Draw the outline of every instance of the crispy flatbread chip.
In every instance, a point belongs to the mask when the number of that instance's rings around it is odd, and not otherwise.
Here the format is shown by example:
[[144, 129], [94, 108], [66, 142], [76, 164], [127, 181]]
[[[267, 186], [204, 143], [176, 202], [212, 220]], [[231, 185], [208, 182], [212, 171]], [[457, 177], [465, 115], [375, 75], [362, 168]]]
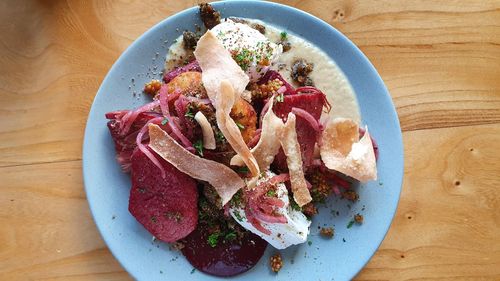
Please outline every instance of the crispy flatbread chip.
[[180, 145], [169, 135], [157, 125], [153, 124], [149, 124], [149, 130], [150, 140], [149, 147], [157, 153], [161, 157], [174, 166], [180, 171], [196, 179], [205, 181], [212, 185], [222, 199], [222, 204], [225, 205], [237, 191], [245, 186], [245, 182], [240, 178], [238, 174], [228, 167], [218, 162], [202, 158], [189, 152]]
[[220, 85], [223, 80], [228, 80], [233, 88], [235, 95], [241, 96], [249, 82], [249, 78], [237, 63], [233, 59], [231, 55], [218, 40], [213, 31], [207, 31], [199, 40], [194, 54], [202, 70], [202, 77], [203, 85], [207, 91], [208, 96], [211, 100], [213, 105], [216, 106], [217, 93], [220, 91]]
[[343, 118], [337, 118], [327, 123], [321, 137], [322, 139], [322, 145], [320, 148], [320, 155], [327, 168], [337, 171], [363, 182], [377, 179], [376, 159], [371, 139], [367, 129], [363, 137], [359, 140], [359, 129], [357, 123], [352, 120]]
[[282, 138], [280, 138], [281, 145], [287, 158], [287, 162], [290, 178], [291, 187], [295, 202], [301, 207], [312, 201], [312, 198], [307, 187], [307, 183], [304, 176], [300, 147], [297, 138], [297, 134], [295, 126], [296, 122], [296, 117], [294, 113], [289, 113], [285, 124]]
[[240, 97], [249, 81], [248, 77], [233, 59], [231, 55], [221, 44], [212, 31], [207, 31], [200, 39], [197, 44], [197, 47], [194, 53], [199, 63], [202, 70], [202, 81], [209, 97], [216, 110], [217, 125], [226, 139], [233, 149], [243, 160], [253, 176], [257, 176], [260, 172], [256, 161], [243, 139], [241, 132], [235, 122], [229, 115], [236, 100]]

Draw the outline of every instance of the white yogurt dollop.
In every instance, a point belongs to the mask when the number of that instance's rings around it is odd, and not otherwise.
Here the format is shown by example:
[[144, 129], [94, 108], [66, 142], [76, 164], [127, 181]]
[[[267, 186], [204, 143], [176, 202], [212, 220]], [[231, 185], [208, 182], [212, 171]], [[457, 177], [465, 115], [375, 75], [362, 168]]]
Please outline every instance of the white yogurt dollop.
[[228, 18], [227, 20], [215, 26], [212, 30], [225, 48], [230, 52], [233, 58], [249, 77], [251, 81], [255, 82], [266, 73], [271, 66], [278, 58], [282, 52], [282, 46], [271, 42], [265, 35], [245, 24], [234, 22]]

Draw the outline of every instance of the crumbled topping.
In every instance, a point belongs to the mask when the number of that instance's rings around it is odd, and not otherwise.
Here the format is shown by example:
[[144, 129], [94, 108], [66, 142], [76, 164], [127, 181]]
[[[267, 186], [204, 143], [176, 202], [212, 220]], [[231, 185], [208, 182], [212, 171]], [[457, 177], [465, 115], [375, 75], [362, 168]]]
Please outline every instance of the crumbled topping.
[[362, 224], [363, 222], [363, 216], [358, 213], [358, 215], [357, 213], [354, 217], [354, 221], [358, 224]]
[[323, 236], [327, 238], [332, 238], [334, 235], [334, 228], [332, 227], [323, 227], [322, 229], [321, 227], [320, 234]]
[[144, 92], [149, 95], [154, 96], [157, 94], [160, 89], [162, 85], [162, 83], [158, 80], [154, 79], [149, 82], [145, 84], [144, 88]]
[[271, 270], [276, 273], [280, 271], [283, 266], [283, 261], [281, 255], [278, 253], [272, 256], [271, 255], [270, 262]]

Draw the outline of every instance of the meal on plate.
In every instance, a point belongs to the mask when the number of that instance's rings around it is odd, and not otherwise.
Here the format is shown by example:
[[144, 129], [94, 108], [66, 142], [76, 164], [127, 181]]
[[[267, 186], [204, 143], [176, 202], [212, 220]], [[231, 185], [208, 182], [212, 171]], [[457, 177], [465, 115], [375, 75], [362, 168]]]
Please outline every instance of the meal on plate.
[[[108, 127], [115, 144], [118, 162], [125, 173], [130, 173], [132, 184], [129, 201], [129, 212], [157, 239], [170, 243], [182, 252], [194, 267], [206, 273], [219, 276], [231, 276], [247, 271], [259, 261], [269, 243], [276, 250], [307, 242], [312, 217], [317, 213], [317, 206], [331, 196], [340, 196], [355, 201], [358, 195], [350, 188], [354, 181], [364, 182], [376, 179], [377, 147], [366, 127], [360, 127], [360, 116], [355, 96], [347, 80], [337, 66], [324, 52], [302, 38], [260, 21], [243, 18], [224, 18], [208, 4], [200, 4], [200, 16], [207, 30], [185, 31], [169, 49], [162, 81], [153, 80], [145, 85], [144, 92], [152, 97], [152, 101], [134, 110], [120, 110], [107, 113]], [[278, 253], [270, 259], [271, 269], [277, 272], [283, 265]], [[333, 237], [333, 228], [324, 228], [319, 232], [326, 237]], [[363, 221], [359, 214], [355, 221]]]

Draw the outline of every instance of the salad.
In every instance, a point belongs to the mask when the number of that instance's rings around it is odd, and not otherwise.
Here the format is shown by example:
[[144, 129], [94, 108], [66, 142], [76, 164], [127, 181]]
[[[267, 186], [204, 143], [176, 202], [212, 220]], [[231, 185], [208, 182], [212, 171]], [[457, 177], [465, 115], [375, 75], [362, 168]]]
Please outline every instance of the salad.
[[[206, 30], [185, 31], [177, 43], [170, 48], [162, 81], [153, 80], [145, 85], [144, 92], [152, 97], [151, 102], [132, 110], [119, 110], [107, 113], [108, 127], [116, 148], [116, 158], [123, 171], [130, 174], [132, 184], [129, 201], [129, 211], [155, 238], [168, 243], [179, 250], [194, 267], [206, 273], [218, 276], [233, 276], [251, 269], [261, 258], [268, 244], [278, 250], [307, 242], [312, 218], [317, 212], [317, 206], [331, 196], [341, 196], [354, 202], [358, 195], [350, 188], [355, 181], [366, 182], [377, 178], [376, 161], [378, 150], [366, 127], [360, 127], [356, 108], [350, 107], [356, 100], [337, 94], [349, 103], [341, 103], [335, 95], [323, 93], [336, 79], [321, 79], [325, 73], [330, 77], [335, 68], [334, 63], [324, 59], [305, 41], [264, 23], [248, 19], [232, 18], [223, 19], [209, 4], [200, 4], [200, 15]], [[271, 270], [277, 272], [283, 267], [279, 252], [270, 259]], [[334, 228], [323, 228], [320, 233], [326, 237], [334, 236]], [[360, 224], [364, 218], [358, 214], [354, 220]]]

